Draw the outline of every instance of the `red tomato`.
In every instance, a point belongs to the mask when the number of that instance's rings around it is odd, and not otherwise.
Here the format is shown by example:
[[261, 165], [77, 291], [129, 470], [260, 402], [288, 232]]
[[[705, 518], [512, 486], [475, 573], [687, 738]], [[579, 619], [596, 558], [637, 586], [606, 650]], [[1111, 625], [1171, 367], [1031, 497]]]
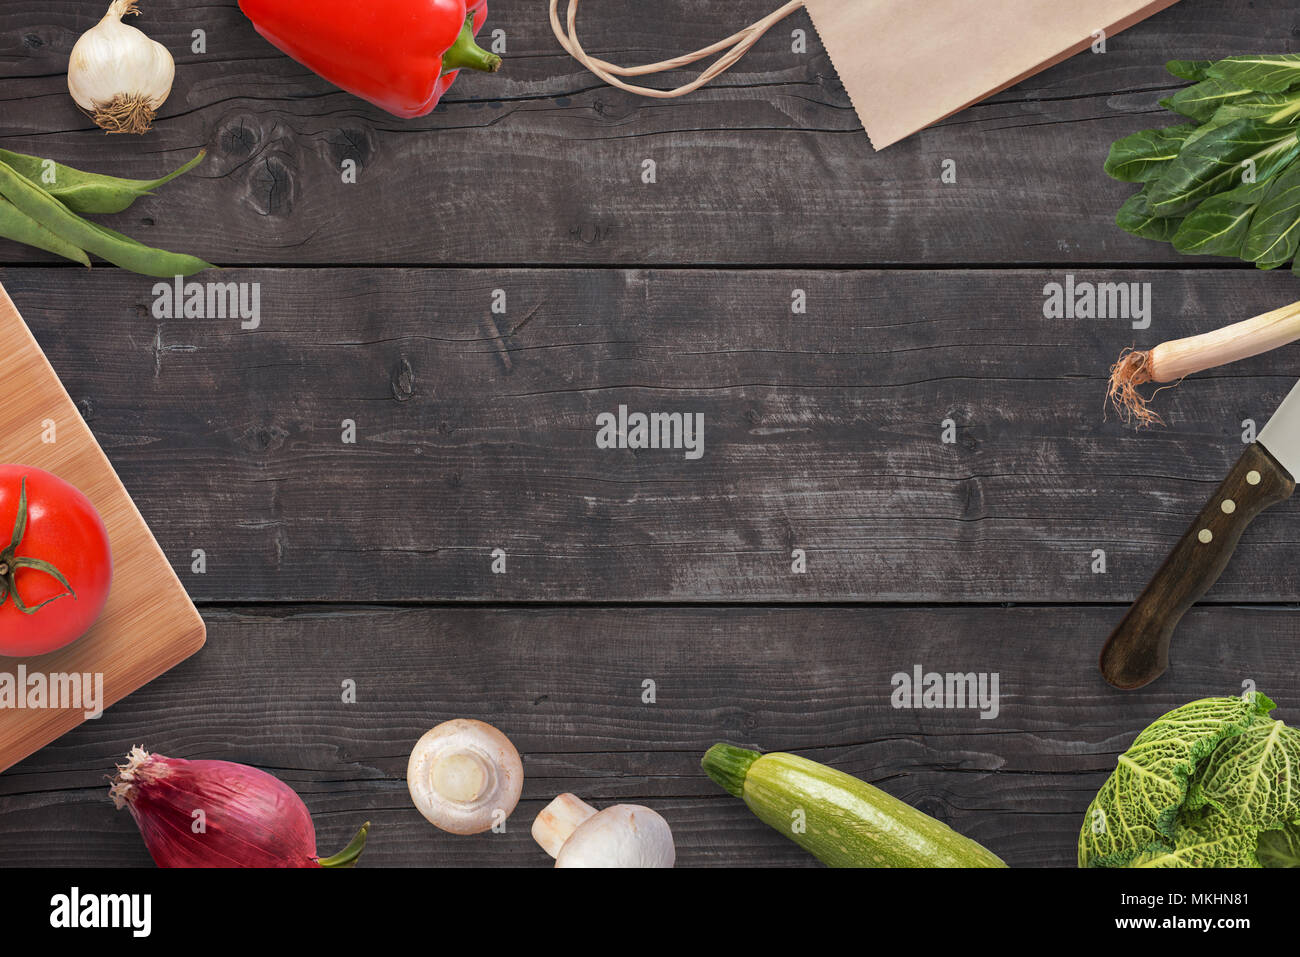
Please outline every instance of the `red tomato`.
[[[107, 600], [112, 576], [112, 562], [107, 532], [97, 511], [81, 491], [47, 471], [27, 466], [0, 466], [0, 656], [32, 656], [54, 651], [82, 637], [100, 616]], [[26, 494], [26, 519], [18, 542], [13, 541], [24, 482]], [[56, 570], [67, 580], [68, 589], [48, 570], [26, 566], [27, 561], [39, 562]], [[27, 614], [19, 608], [17, 600], [29, 610]]]

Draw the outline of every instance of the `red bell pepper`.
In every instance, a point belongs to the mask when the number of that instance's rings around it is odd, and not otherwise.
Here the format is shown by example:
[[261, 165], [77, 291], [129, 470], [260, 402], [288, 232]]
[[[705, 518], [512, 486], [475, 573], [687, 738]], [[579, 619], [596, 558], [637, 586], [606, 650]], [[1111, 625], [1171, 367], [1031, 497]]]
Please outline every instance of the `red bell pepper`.
[[410, 118], [430, 114], [463, 67], [495, 73], [500, 67], [502, 58], [479, 47], [474, 40], [489, 14], [486, 0], [280, 0], [238, 0], [241, 9], [262, 36], [286, 54], [335, 85], [366, 100], [399, 117]]

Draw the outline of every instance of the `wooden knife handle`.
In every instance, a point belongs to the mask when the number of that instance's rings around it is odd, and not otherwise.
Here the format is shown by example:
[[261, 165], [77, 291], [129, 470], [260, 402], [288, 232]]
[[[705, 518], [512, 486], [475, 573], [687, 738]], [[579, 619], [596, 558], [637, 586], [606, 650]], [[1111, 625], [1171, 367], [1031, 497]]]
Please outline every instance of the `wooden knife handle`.
[[1262, 445], [1252, 443], [1108, 639], [1099, 659], [1102, 673], [1110, 684], [1125, 690], [1143, 687], [1166, 671], [1172, 635], [1181, 618], [1213, 586], [1227, 566], [1245, 528], [1263, 510], [1292, 496], [1297, 483]]

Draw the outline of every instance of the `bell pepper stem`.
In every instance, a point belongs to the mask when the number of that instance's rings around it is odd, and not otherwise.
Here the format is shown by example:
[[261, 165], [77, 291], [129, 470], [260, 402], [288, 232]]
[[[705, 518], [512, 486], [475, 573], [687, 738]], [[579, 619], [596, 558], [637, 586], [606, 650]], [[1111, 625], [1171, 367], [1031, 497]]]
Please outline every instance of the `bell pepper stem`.
[[347, 869], [354, 866], [364, 850], [371, 822], [366, 822], [353, 839], [342, 851], [330, 857], [318, 859], [317, 863], [323, 868]]
[[464, 25], [455, 44], [443, 56], [443, 73], [459, 69], [471, 69], [487, 72], [497, 72], [503, 63], [501, 57], [481, 48], [476, 42], [473, 24], [473, 14], [471, 13]]

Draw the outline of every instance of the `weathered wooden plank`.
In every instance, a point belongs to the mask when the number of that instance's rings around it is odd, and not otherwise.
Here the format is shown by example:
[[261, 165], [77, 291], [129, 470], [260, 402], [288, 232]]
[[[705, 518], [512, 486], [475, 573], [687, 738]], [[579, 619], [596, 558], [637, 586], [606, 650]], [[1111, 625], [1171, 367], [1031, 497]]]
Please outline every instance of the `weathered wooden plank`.
[[[103, 136], [77, 112], [65, 89], [66, 54], [95, 14], [83, 4], [8, 0], [0, 14], [0, 144], [116, 173], [152, 177], [205, 145], [212, 153], [202, 169], [113, 220], [113, 225], [155, 245], [192, 251], [220, 264], [332, 263], [795, 264], [1182, 262], [1168, 247], [1128, 237], [1112, 221], [1129, 187], [1109, 181], [1100, 170], [1110, 141], [1161, 120], [1156, 102], [1179, 84], [1162, 69], [1165, 59], [1293, 49], [1295, 14], [1287, 0], [1188, 0], [1111, 40], [1105, 55], [1082, 55], [891, 149], [875, 155], [814, 33], [808, 54], [792, 54], [789, 30], [811, 26], [802, 14], [781, 27], [717, 86], [680, 102], [648, 101], [602, 86], [557, 47], [541, 3], [496, 5], [491, 23], [507, 32], [512, 60], [501, 76], [462, 78], [443, 108], [427, 119], [401, 122], [325, 83], [263, 43], [232, 3], [194, 7], [179, 0], [153, 0], [140, 23], [180, 55], [177, 86], [156, 132], [141, 140]], [[586, 47], [634, 63], [697, 47], [767, 13], [772, 0], [703, 3], [674, 0], [654, 6], [610, 0], [583, 13]], [[0, 262], [31, 262], [51, 258], [4, 243]], [[345, 158], [359, 163], [359, 182], [344, 186], [339, 170]], [[938, 181], [947, 158], [959, 164], [955, 186]], [[189, 53], [194, 29], [207, 31], [207, 53]], [[657, 183], [642, 183], [642, 163], [657, 162]]]
[[[1173, 427], [1139, 434], [1104, 416], [1104, 373], [1122, 347], [1215, 327], [1295, 298], [1292, 277], [1244, 270], [1080, 272], [1079, 280], [1151, 283], [1152, 328], [1134, 331], [1129, 321], [1043, 319], [1043, 286], [1065, 274], [1045, 271], [872, 272], [457, 270], [235, 271], [222, 278], [262, 284], [261, 328], [244, 332], [236, 319], [153, 319], [152, 281], [111, 271], [0, 270], [0, 274], [193, 594], [199, 600], [1131, 601], [1240, 453], [1243, 420], [1263, 425], [1296, 376], [1290, 349], [1191, 380], [1157, 400]], [[1249, 531], [1211, 601], [1297, 601], [1297, 502], [1270, 510]], [[598, 415], [631, 409], [704, 415], [704, 457], [691, 461], [684, 451], [597, 449]], [[808, 293], [808, 314], [791, 315], [791, 289]], [[190, 573], [192, 550], [206, 551], [206, 575]], [[493, 290], [505, 291], [507, 314], [491, 316]], [[806, 550], [807, 573], [792, 574], [792, 550]], [[492, 550], [507, 552], [506, 573], [492, 574]], [[1106, 550], [1106, 574], [1093, 573], [1094, 549]], [[356, 444], [342, 441], [346, 420], [357, 423]], [[942, 442], [945, 420], [955, 426], [956, 444]]]
[[[0, 777], [0, 864], [148, 864], [131, 821], [108, 804], [103, 776], [128, 748], [139, 743], [173, 756], [233, 759], [270, 769], [299, 790], [316, 817], [323, 847], [341, 845], [363, 818], [376, 824], [367, 864], [544, 865], [526, 830], [533, 816], [553, 795], [569, 789], [600, 805], [628, 801], [651, 804], [670, 819], [684, 865], [807, 865], [809, 859], [713, 786], [697, 767], [701, 752], [718, 739], [769, 750], [793, 750], [859, 775], [988, 845], [1015, 865], [1071, 865], [1081, 814], [1120, 754], [1145, 725], [1168, 709], [1203, 695], [1236, 693], [1246, 678], [1279, 701], [1279, 717], [1294, 721], [1294, 609], [1198, 608], [1184, 622], [1170, 673], [1148, 689], [1124, 694], [1105, 686], [1096, 670], [1096, 653], [1118, 610], [1086, 607], [857, 609], [739, 608], [429, 609], [319, 608], [208, 609], [210, 642], [200, 655]], [[404, 782], [406, 751], [427, 727], [454, 716], [477, 716], [507, 730], [525, 757], [524, 800], [505, 833], [463, 840], [434, 831], [410, 805]], [[998, 673], [1001, 711], [991, 720], [972, 711], [896, 710], [890, 706], [891, 675], [919, 664], [927, 670]], [[357, 681], [357, 704], [341, 704], [341, 681]], [[655, 681], [656, 703], [642, 702], [644, 680]]]

